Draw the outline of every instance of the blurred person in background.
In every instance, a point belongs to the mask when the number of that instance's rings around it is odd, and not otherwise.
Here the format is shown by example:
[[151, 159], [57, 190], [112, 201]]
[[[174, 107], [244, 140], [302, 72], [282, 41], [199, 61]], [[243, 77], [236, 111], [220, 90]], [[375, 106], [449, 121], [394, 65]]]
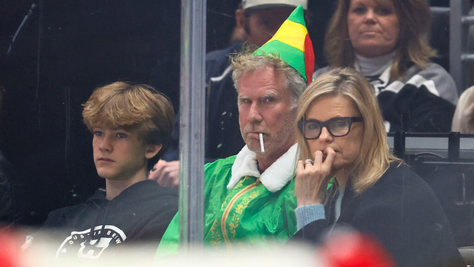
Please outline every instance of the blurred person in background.
[[336, 68], [318, 77], [300, 97], [296, 119], [298, 131], [296, 133], [300, 152], [295, 183], [295, 191], [298, 207], [296, 211], [298, 231], [292, 239], [320, 242], [323, 234], [336, 226], [347, 226], [377, 239], [395, 260], [396, 266], [465, 266], [455, 243], [449, 223], [437, 198], [428, 184], [399, 159], [390, 154], [382, 118], [378, 104], [372, 93], [372, 88], [366, 79], [355, 70], [348, 68]]
[[[50, 213], [40, 232], [52, 231], [51, 238], [56, 241], [53, 254], [58, 259], [67, 259], [74, 258], [86, 260], [96, 260], [104, 256], [113, 256], [120, 255], [120, 250], [131, 244], [145, 243], [156, 247], [168, 225], [178, 208], [178, 197], [175, 191], [161, 187], [156, 182], [147, 180], [148, 171], [162, 155], [168, 144], [173, 125], [174, 115], [172, 106], [168, 99], [150, 86], [141, 84], [135, 85], [123, 82], [116, 82], [96, 89], [84, 105], [83, 114], [84, 123], [93, 135], [93, 158], [98, 175], [106, 180], [106, 190], [99, 189], [86, 203], [57, 210]], [[37, 234], [38, 238], [28, 237], [25, 247], [41, 242], [41, 235]]]
[[325, 50], [329, 66], [315, 71], [314, 79], [329, 69], [339, 67], [353, 67], [366, 77], [372, 85], [379, 102], [385, 122], [386, 132], [402, 131], [425, 132], [449, 132], [451, 128], [451, 122], [458, 96], [456, 87], [452, 78], [441, 66], [430, 62], [430, 58], [436, 56], [436, 51], [431, 48], [425, 38], [430, 24], [430, 10], [425, 0], [409, 0], [405, 1], [385, 0], [338, 0], [337, 8], [331, 20], [325, 40]]
[[[245, 144], [240, 134], [238, 119], [237, 95], [232, 78], [233, 68], [229, 59], [230, 54], [239, 52], [243, 44], [238, 42], [225, 49], [211, 52], [206, 55], [206, 98], [205, 151], [206, 163], [221, 158], [225, 158], [238, 153]], [[236, 24], [235, 31], [245, 34], [245, 45], [260, 47], [272, 37], [284, 21], [299, 3], [307, 10], [307, 0], [245, 0], [235, 12]], [[160, 185], [176, 189], [179, 185], [179, 126], [179, 113], [176, 120], [170, 148], [164, 156], [154, 167], [150, 173], [149, 178], [157, 181]]]
[[[230, 39], [230, 44], [241, 43], [245, 42], [246, 41], [248, 36], [244, 28], [237, 24], [236, 24], [232, 32]], [[242, 13], [242, 1], [235, 12], [237, 18], [237, 12]]]
[[456, 108], [453, 119], [452, 126], [452, 132], [458, 132], [466, 134], [474, 134], [474, 86], [467, 89], [462, 93]]
[[[452, 123], [452, 131], [467, 134], [474, 134], [474, 86], [471, 86], [462, 93], [457, 104]], [[474, 53], [474, 25], [469, 25], [468, 49], [469, 53]], [[474, 1], [472, 0], [470, 2], [471, 8], [468, 15], [474, 16]], [[472, 68], [472, 74], [474, 74], [474, 67], [470, 67]]]

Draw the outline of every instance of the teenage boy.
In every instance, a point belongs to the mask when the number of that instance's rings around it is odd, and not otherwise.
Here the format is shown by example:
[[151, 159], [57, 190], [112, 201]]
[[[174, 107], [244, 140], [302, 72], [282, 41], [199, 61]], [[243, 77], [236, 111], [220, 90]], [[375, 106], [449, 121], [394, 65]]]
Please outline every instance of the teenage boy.
[[104, 255], [116, 255], [129, 244], [139, 241], [152, 245], [157, 246], [172, 217], [176, 214], [178, 207], [178, 196], [173, 190], [160, 187], [155, 181], [147, 180], [148, 171], [158, 161], [169, 141], [174, 120], [173, 108], [167, 98], [148, 85], [134, 85], [123, 82], [116, 82], [96, 89], [84, 106], [83, 114], [84, 123], [93, 135], [92, 145], [94, 162], [99, 176], [105, 179], [106, 189], [99, 189], [86, 203], [61, 209], [51, 212], [43, 226], [43, 229], [52, 229], [60, 231], [54, 234], [54, 240], [61, 240], [58, 244], [54, 244], [55, 258], [72, 257], [89, 260], [95, 260]]

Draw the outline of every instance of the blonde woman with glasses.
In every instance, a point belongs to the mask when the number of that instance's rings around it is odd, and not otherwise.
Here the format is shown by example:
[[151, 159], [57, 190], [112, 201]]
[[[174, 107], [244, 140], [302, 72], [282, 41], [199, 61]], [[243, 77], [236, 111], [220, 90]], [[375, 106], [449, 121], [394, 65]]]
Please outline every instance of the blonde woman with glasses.
[[452, 266], [462, 262], [447, 219], [434, 193], [426, 183], [399, 159], [390, 154], [382, 118], [377, 101], [373, 94], [372, 87], [364, 77], [356, 71], [348, 68], [336, 68], [322, 75], [310, 85], [300, 98], [297, 113], [297, 136], [299, 152], [295, 190], [298, 208], [296, 210], [298, 231], [292, 240], [302, 239], [314, 242], [319, 242], [323, 234], [337, 225], [346, 225], [358, 231], [375, 237], [392, 256], [397, 266]]

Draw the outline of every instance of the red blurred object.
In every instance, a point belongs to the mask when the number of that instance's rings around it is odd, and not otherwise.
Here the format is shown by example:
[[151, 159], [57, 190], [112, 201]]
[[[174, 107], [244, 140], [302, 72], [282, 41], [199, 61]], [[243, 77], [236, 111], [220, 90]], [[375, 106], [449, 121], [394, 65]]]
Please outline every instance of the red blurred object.
[[10, 233], [0, 229], [0, 267], [16, 267], [20, 266], [20, 262], [19, 247], [14, 236]]
[[382, 246], [379, 242], [372, 237], [353, 232], [347, 232], [343, 233], [340, 233], [327, 240], [327, 241], [321, 249], [323, 255], [329, 263], [331, 267], [377, 267], [381, 266], [388, 267], [395, 267], [393, 260], [386, 250]]

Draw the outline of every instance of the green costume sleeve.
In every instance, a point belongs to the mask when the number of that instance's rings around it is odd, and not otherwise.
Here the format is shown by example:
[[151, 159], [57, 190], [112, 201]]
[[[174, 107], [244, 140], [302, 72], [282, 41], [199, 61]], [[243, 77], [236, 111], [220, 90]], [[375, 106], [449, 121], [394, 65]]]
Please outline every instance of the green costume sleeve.
[[178, 253], [179, 239], [179, 211], [174, 217], [170, 223], [167, 229], [162, 238], [156, 253], [154, 257], [158, 260], [168, 255], [176, 254]]

